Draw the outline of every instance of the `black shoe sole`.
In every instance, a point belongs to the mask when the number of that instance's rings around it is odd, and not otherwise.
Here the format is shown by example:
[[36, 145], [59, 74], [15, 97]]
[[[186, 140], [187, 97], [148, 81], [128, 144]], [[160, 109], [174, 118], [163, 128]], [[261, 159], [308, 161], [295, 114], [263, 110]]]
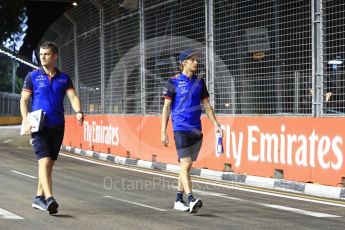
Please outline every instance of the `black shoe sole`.
[[48, 213], [50, 214], [54, 214], [58, 213], [58, 209], [57, 211], [59, 205], [58, 204], [57, 202], [52, 202], [47, 208]]
[[197, 201], [197, 202], [190, 213], [197, 213], [198, 212], [198, 208], [199, 209], [203, 206], [203, 202], [200, 200]]

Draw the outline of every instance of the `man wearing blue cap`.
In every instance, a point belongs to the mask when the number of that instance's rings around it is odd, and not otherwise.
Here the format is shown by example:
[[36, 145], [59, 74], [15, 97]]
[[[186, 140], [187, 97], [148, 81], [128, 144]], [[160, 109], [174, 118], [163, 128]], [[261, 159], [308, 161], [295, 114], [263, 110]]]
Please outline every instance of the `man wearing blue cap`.
[[[215, 116], [213, 109], [208, 100], [209, 95], [204, 80], [200, 78], [196, 75], [199, 53], [195, 52], [191, 49], [185, 49], [179, 56], [179, 64], [182, 72], [174, 77], [169, 79], [163, 92], [163, 95], [165, 99], [162, 114], [161, 139], [163, 145], [168, 147], [169, 141], [166, 131], [170, 113], [171, 113], [176, 148], [181, 168], [178, 183], [178, 190], [176, 200], [174, 204], [174, 209], [181, 211], [190, 211], [190, 213], [197, 213], [199, 208], [203, 205], [202, 200], [193, 198], [192, 189], [192, 181], [190, 176], [190, 172], [193, 161], [196, 161], [202, 144], [203, 137], [200, 117], [202, 112], [201, 104], [202, 104], [208, 117], [218, 132], [222, 133], [220, 126]], [[183, 191], [187, 194], [189, 205], [187, 206], [183, 198]]]

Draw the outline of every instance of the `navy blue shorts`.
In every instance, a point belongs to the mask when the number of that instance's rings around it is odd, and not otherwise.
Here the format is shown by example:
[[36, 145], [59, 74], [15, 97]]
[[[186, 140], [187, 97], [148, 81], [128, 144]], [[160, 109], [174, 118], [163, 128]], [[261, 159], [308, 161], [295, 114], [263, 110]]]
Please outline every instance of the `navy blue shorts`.
[[38, 160], [45, 157], [50, 157], [51, 160], [57, 160], [58, 156], [60, 150], [64, 135], [64, 127], [62, 126], [63, 127], [52, 128], [44, 127], [41, 132], [34, 133], [32, 134], [33, 144], [33, 148], [36, 156]]
[[174, 134], [175, 143], [178, 156], [178, 160], [179, 162], [181, 158], [191, 157], [192, 161], [196, 161], [202, 144], [203, 134], [198, 134], [194, 132], [179, 131], [175, 131]]

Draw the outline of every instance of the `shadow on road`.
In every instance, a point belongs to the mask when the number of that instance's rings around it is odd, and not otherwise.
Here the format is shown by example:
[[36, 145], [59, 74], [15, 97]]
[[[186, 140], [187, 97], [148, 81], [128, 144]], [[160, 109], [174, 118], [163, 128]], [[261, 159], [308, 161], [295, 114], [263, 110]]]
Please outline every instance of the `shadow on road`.
[[66, 214], [54, 214], [56, 215], [51, 215], [52, 217], [61, 218], [76, 218], [74, 216]]

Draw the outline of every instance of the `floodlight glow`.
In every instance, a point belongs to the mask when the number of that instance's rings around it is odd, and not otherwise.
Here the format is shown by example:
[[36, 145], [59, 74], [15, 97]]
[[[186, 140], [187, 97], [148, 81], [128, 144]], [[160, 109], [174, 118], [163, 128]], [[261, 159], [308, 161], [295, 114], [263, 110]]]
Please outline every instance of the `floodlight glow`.
[[39, 67], [32, 64], [10, 53], [5, 51], [0, 48], [0, 53], [2, 53], [11, 58], [12, 59], [16, 60], [24, 64], [33, 68], [34, 68], [38, 69]]

